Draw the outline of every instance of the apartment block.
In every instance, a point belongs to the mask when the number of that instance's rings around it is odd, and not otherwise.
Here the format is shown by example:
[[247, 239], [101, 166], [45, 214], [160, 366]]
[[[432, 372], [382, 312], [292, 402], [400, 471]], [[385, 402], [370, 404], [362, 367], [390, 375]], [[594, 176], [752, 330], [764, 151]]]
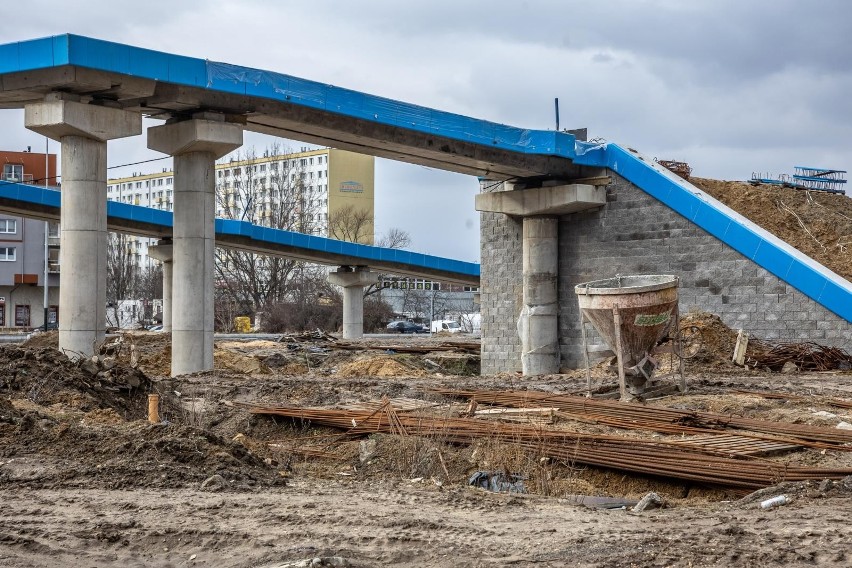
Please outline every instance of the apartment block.
[[[30, 329], [44, 325], [44, 284], [46, 275], [48, 286], [48, 324], [57, 324], [59, 316], [58, 302], [59, 294], [59, 224], [0, 213], [0, 328]], [[0, 162], [3, 166], [1, 183], [20, 183], [43, 186], [56, 184], [56, 155], [30, 152], [14, 152], [0, 151]]]

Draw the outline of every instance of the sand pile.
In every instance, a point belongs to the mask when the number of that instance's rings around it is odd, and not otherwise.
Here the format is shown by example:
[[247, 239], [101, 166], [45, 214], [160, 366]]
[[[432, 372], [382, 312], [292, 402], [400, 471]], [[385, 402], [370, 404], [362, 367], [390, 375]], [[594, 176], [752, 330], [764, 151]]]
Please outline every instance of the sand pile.
[[253, 356], [223, 349], [215, 349], [214, 354], [214, 367], [217, 369], [225, 369], [242, 373], [251, 374], [266, 374], [270, 373], [270, 368], [257, 358]]
[[405, 364], [400, 360], [392, 356], [378, 356], [361, 358], [342, 365], [338, 370], [338, 375], [349, 377], [417, 377], [423, 375], [423, 371]]

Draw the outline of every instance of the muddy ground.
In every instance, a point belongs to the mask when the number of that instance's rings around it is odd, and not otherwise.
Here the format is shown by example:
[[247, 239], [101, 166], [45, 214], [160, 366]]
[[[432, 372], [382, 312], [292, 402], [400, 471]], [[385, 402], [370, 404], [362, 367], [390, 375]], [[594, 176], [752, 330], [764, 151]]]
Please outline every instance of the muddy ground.
[[[526, 379], [513, 374], [479, 377], [469, 339], [408, 337], [342, 346], [324, 338], [217, 343], [216, 371], [169, 380], [167, 335], [138, 333], [108, 347], [95, 366], [73, 363], [51, 347], [56, 338], [46, 334], [23, 347], [0, 347], [0, 566], [219, 566], [260, 567], [309, 565], [346, 566], [849, 566], [852, 549], [849, 513], [852, 502], [852, 478], [783, 484], [750, 498], [742, 491], [547, 460], [489, 440], [458, 447], [437, 436], [427, 439], [382, 434], [353, 439], [340, 430], [249, 413], [239, 402], [338, 408], [369, 404], [387, 396], [402, 411], [458, 416], [467, 403], [428, 392], [431, 387], [581, 392], [586, 382], [583, 372]], [[707, 332], [707, 347], [687, 364], [688, 394], [666, 396], [646, 404], [832, 427], [852, 422], [852, 409], [830, 405], [831, 400], [852, 401], [852, 373], [845, 371], [782, 374], [736, 367], [715, 354], [717, 343], [729, 349], [730, 334]], [[852, 451], [803, 449], [764, 457], [778, 463], [852, 469]], [[495, 493], [467, 486], [470, 475], [482, 470], [522, 474], [527, 493]], [[608, 496], [631, 504], [653, 490], [663, 498], [666, 507], [638, 513], [627, 508], [595, 509], [581, 504], [582, 496]], [[544, 427], [652, 438], [660, 434], [571, 421], [549, 424], [544, 416], [520, 418]], [[148, 393], [161, 394], [161, 424], [145, 422]], [[602, 365], [593, 372], [598, 394], [613, 391], [614, 380]], [[791, 497], [789, 504], [765, 511], [757, 503], [780, 493]], [[801, 395], [785, 399], [764, 398], [761, 392]]]

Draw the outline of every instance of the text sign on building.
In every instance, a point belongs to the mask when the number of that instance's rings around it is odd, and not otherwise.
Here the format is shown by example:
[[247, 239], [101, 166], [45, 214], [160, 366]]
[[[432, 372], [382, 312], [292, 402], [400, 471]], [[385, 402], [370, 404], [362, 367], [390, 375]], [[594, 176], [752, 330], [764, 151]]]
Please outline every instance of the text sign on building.
[[340, 193], [363, 193], [364, 189], [362, 183], [355, 181], [345, 181], [340, 183], [339, 188]]

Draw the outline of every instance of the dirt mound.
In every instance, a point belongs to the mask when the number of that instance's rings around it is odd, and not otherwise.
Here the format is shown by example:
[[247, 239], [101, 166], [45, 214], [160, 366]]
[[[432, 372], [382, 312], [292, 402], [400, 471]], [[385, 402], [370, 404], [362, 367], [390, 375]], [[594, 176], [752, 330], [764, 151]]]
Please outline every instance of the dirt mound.
[[338, 370], [338, 375], [348, 377], [399, 377], [403, 376], [412, 377], [423, 376], [422, 370], [405, 364], [399, 359], [392, 356], [379, 356], [377, 357], [368, 357], [349, 362], [341, 366]]
[[90, 487], [94, 485], [111, 489], [149, 487], [196, 487], [212, 476], [218, 475], [217, 489], [245, 489], [260, 485], [265, 486], [283, 484], [284, 479], [277, 470], [241, 446], [207, 431], [179, 425], [153, 425], [140, 421], [106, 424], [96, 420], [58, 421], [32, 410], [5, 423], [0, 422], [0, 457], [17, 456], [0, 470], [0, 484], [15, 484], [30, 487]]
[[33, 333], [23, 344], [24, 347], [30, 347], [34, 348], [43, 347], [50, 347], [57, 348], [58, 345], [59, 331], [49, 331], [47, 332]]
[[685, 337], [695, 342], [695, 355], [691, 362], [718, 363], [725, 361], [730, 361], [736, 342], [738, 332], [731, 329], [723, 322], [719, 316], [705, 312], [695, 311], [683, 315], [680, 320], [680, 325]]
[[852, 201], [849, 197], [816, 191], [806, 191], [774, 186], [753, 186], [744, 182], [722, 181], [699, 178], [690, 178], [692, 183], [750, 220], [774, 234], [794, 247], [848, 280], [852, 280]]
[[266, 374], [270, 373], [269, 367], [255, 357], [237, 352], [223, 349], [216, 349], [214, 352], [214, 362], [215, 368], [222, 369], [227, 369], [248, 374]]
[[44, 406], [56, 404], [78, 410], [112, 409], [127, 418], [144, 416], [147, 394], [151, 388], [151, 382], [142, 372], [109, 360], [97, 364], [88, 359], [74, 362], [54, 348], [45, 347], [35, 348], [8, 345], [0, 347], [0, 394], [26, 398]]

